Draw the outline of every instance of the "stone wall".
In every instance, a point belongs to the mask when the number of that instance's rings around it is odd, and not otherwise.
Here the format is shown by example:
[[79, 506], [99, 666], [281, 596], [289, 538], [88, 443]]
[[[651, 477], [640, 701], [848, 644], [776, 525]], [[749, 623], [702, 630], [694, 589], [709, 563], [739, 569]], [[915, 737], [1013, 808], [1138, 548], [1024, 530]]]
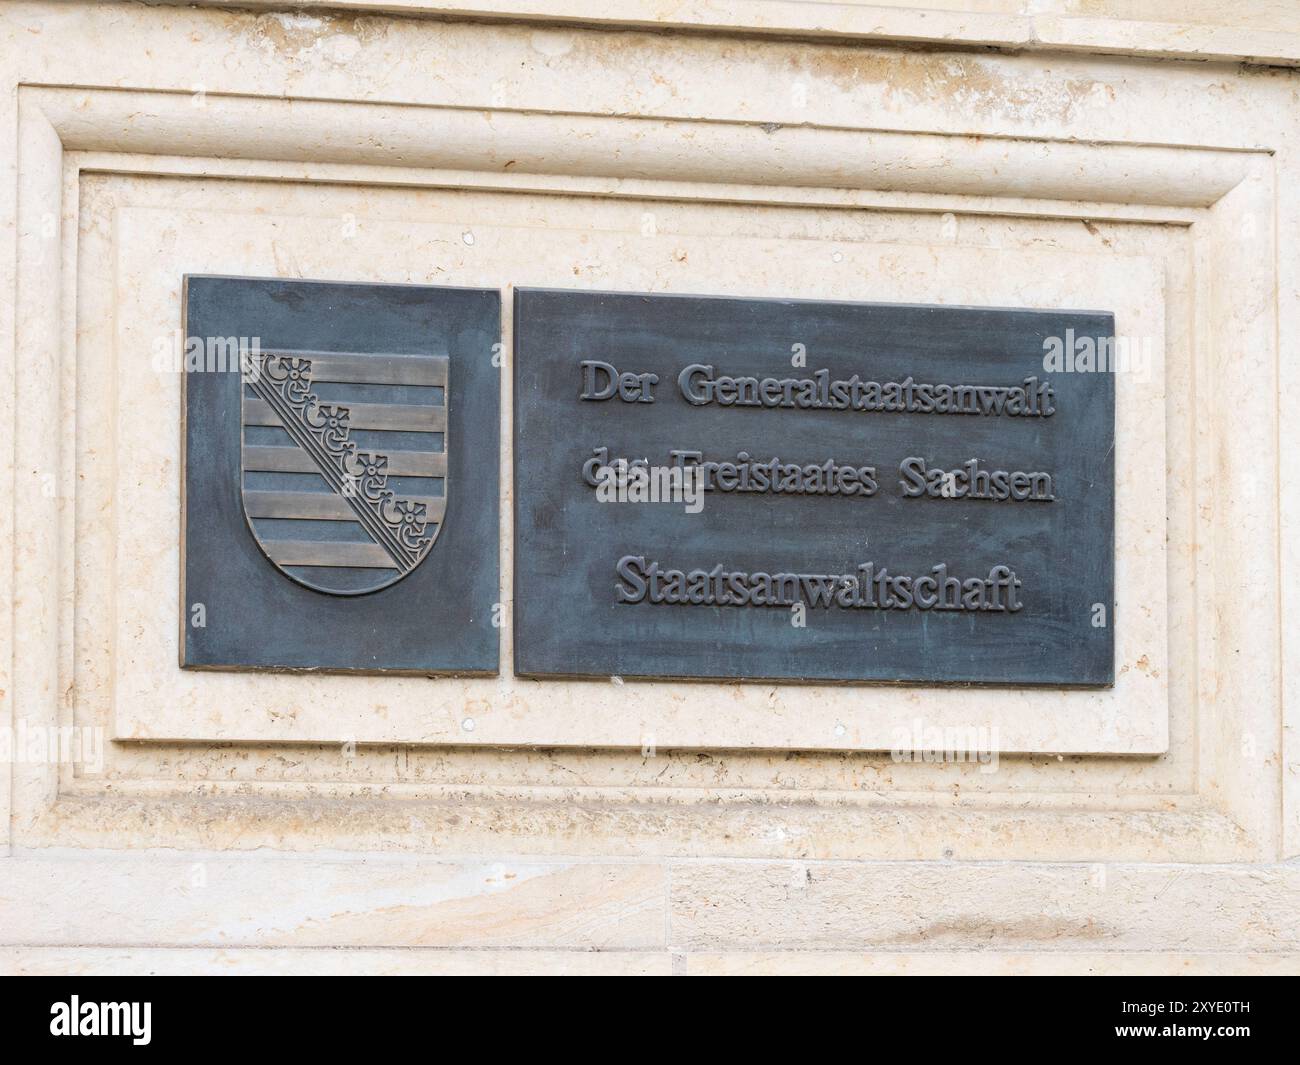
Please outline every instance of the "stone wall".
[[[12, 758], [0, 767], [0, 963], [6, 971], [1079, 972], [1275, 972], [1300, 970], [1300, 633], [1285, 604], [1300, 596], [1298, 422], [1285, 405], [1300, 384], [1295, 342], [1300, 306], [1300, 20], [1287, 3], [954, 0], [925, 4], [684, 3], [481, 0], [449, 20], [428, 0], [354, 0], [345, 14], [244, 3], [192, 8], [80, 2], [10, 3], [0, 9], [0, 286], [0, 454], [0, 603], [0, 704]], [[177, 668], [181, 382], [153, 361], [181, 324], [181, 278], [188, 272], [510, 288], [516, 286], [1114, 310], [1118, 332], [1151, 341], [1154, 373], [1117, 387], [1117, 683], [1104, 691], [533, 681], [513, 677], [507, 624], [500, 677], [468, 680], [189, 672]], [[898, 729], [995, 726], [1004, 751], [992, 767], [896, 751]], [[502, 384], [502, 603], [512, 594], [511, 398]]]

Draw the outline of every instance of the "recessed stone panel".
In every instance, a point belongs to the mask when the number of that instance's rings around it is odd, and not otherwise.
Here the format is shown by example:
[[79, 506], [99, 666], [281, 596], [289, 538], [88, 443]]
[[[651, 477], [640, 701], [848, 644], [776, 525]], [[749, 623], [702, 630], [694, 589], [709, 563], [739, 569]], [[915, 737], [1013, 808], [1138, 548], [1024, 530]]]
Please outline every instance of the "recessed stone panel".
[[[882, 215], [897, 243], [844, 243], [838, 272], [804, 270], [810, 250], [803, 240], [773, 241], [761, 259], [745, 256], [753, 227], [775, 225], [776, 212], [720, 212], [706, 204], [684, 209], [683, 228], [717, 227], [704, 236], [636, 234], [642, 203], [371, 188], [362, 201], [351, 188], [243, 181], [190, 182], [172, 177], [90, 176], [85, 187], [86, 219], [78, 242], [86, 281], [78, 392], [88, 425], [120, 413], [114, 453], [89, 438], [80, 457], [78, 555], [115, 581], [85, 583], [85, 633], [133, 633], [109, 652], [85, 642], [88, 667], [106, 678], [103, 711], [116, 737], [146, 741], [335, 742], [526, 746], [658, 747], [891, 748], [923, 699], [927, 726], [987, 722], [1006, 749], [1128, 752], [1164, 747], [1163, 724], [1177, 680], [1165, 666], [1165, 545], [1145, 531], [1162, 526], [1165, 382], [1161, 261], [1135, 255], [1180, 245], [1177, 231], [1108, 229], [1125, 261], [1122, 275], [1088, 250], [1088, 236], [1062, 224], [1051, 229], [1066, 247], [1045, 249], [1032, 242], [1037, 227], [1015, 232], [1007, 248], [950, 247], [939, 258], [904, 241], [918, 223], [911, 215]], [[1120, 333], [1154, 336], [1150, 382], [1116, 374], [1116, 682], [1114, 688], [997, 687], [728, 683], [688, 684], [669, 679], [620, 684], [513, 676], [513, 532], [500, 543], [503, 677], [390, 675], [350, 680], [292, 672], [177, 669], [181, 434], [157, 429], [181, 424], [182, 376], [153, 370], [155, 341], [178, 332], [185, 274], [272, 277], [291, 259], [303, 276], [404, 283], [407, 241], [448, 249], [448, 256], [417, 276], [421, 285], [456, 284], [496, 290], [510, 276], [529, 288], [573, 287], [573, 265], [594, 254], [603, 265], [592, 290], [654, 291], [658, 264], [679, 245], [684, 256], [674, 291], [708, 293], [716, 283], [729, 296], [842, 302], [853, 298], [868, 275], [882, 301], [998, 306], [1113, 308]], [[503, 529], [513, 529], [513, 439], [498, 454]], [[359, 211], [363, 201], [371, 219], [349, 242], [320, 240], [332, 219]], [[509, 407], [514, 373], [509, 345], [495, 370], [501, 403]], [[116, 468], [165, 471], [109, 493]], [[100, 395], [92, 385], [118, 351], [115, 395]], [[547, 234], [521, 258], [530, 219], [545, 217]], [[808, 211], [820, 226], [850, 224], [842, 214]], [[165, 240], [172, 227], [186, 232], [188, 242], [172, 247]], [[594, 236], [582, 227], [595, 217], [608, 226]], [[462, 239], [473, 219], [474, 244]], [[812, 624], [797, 635], [816, 640]]]

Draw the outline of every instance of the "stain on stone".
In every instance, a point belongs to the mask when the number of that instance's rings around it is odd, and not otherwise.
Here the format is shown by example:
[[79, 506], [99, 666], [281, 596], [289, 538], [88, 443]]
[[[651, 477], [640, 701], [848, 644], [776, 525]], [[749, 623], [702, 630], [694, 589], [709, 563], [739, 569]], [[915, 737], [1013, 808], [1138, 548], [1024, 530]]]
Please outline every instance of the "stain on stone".
[[950, 945], [969, 945], [987, 942], [1003, 946], [1016, 943], [1038, 943], [1077, 940], [1092, 942], [1116, 937], [1115, 931], [1091, 918], [1078, 919], [1037, 915], [1017, 919], [1003, 920], [972, 914], [929, 923], [913, 934], [899, 934], [882, 941], [889, 944], [921, 943], [931, 947], [939, 943]]
[[789, 63], [815, 79], [825, 80], [846, 93], [870, 87], [882, 89], [887, 99], [904, 95], [911, 104], [953, 100], [975, 115], [997, 113], [1013, 119], [1055, 120], [1065, 122], [1073, 119], [1081, 104], [1090, 100], [1114, 101], [1114, 89], [1105, 83], [1089, 77], [1065, 77], [1049, 69], [1039, 81], [1029, 85], [1022, 76], [1008, 75], [998, 59], [960, 53], [882, 52], [853, 49], [830, 49], [790, 58]]

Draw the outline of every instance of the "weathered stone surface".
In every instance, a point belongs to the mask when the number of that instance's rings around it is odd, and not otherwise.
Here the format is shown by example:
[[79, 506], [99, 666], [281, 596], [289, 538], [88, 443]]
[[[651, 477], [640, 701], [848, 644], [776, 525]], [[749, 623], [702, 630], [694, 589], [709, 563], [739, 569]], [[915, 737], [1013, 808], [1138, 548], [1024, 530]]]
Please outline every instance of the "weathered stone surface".
[[[492, 21], [390, 16], [440, 13], [434, 0], [357, 0], [364, 13], [249, 11], [259, 0], [192, 8], [25, 0], [0, 6], [0, 267], [0, 416], [0, 626], [0, 722], [35, 744], [0, 762], [0, 967], [8, 971], [739, 971], [1294, 972], [1300, 948], [1300, 736], [1295, 727], [1300, 633], [1283, 608], [1300, 594], [1300, 423], [1277, 400], [1300, 392], [1300, 259], [1300, 122], [1297, 39], [1267, 2], [1222, 8], [1148, 3], [982, 3], [978, 14], [897, 4], [803, 4], [747, 0], [667, 8], [632, 0], [584, 16], [602, 27], [537, 22], [535, 0], [481, 0]], [[177, 663], [181, 388], [150, 364], [180, 325], [181, 277], [196, 272], [500, 289], [512, 286], [1027, 307], [1114, 307], [1117, 331], [1152, 341], [1154, 378], [1116, 380], [1116, 687], [1108, 694], [515, 681], [511, 673], [511, 449], [501, 449], [501, 678], [294, 678], [182, 673]], [[914, 758], [926, 727], [998, 726], [1002, 756], [989, 765]], [[59, 726], [86, 730], [84, 759], [41, 756]], [[511, 351], [501, 354], [503, 438], [509, 439]], [[546, 0], [552, 19], [573, 13], [568, 0]]]
[[88, 863], [14, 857], [5, 861], [5, 893], [0, 912], [8, 939], [69, 946], [94, 940], [102, 945], [309, 946], [498, 947], [644, 950], [664, 947], [666, 871], [654, 864], [393, 861], [231, 858], [208, 854], [188, 857], [120, 857]]
[[1013, 951], [1279, 951], [1295, 953], [1300, 944], [1300, 913], [1285, 911], [1300, 889], [1300, 869], [1293, 867], [1231, 867], [1219, 870], [1157, 865], [1060, 865], [934, 864], [923, 867], [896, 864], [780, 863], [743, 865], [703, 862], [673, 868], [670, 948], [697, 952], [773, 948], [812, 950], [915, 950], [988, 949]]

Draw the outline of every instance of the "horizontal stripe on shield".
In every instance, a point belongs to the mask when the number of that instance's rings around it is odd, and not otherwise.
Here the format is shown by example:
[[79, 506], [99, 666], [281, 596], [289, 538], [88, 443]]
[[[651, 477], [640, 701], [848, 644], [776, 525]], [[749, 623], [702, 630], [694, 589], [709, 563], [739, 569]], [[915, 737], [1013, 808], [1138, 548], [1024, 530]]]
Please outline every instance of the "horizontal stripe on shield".
[[[440, 432], [446, 429], [446, 410], [444, 406], [422, 405], [356, 403], [340, 402], [349, 412], [348, 424], [351, 429], [428, 432]], [[283, 422], [264, 400], [245, 398], [243, 410], [244, 424], [252, 426], [281, 426]]]
[[336, 594], [354, 594], [375, 590], [377, 581], [381, 582], [398, 571], [391, 571], [387, 574], [375, 569], [336, 567], [328, 568], [293, 566], [284, 568], [284, 572], [298, 580], [313, 586], [328, 585], [330, 591]]
[[349, 355], [345, 354], [308, 352], [285, 352], [285, 358], [302, 358], [311, 361], [310, 377], [313, 384], [323, 382], [429, 386], [445, 387], [447, 379], [448, 356]]
[[262, 540], [260, 544], [271, 560], [281, 566], [328, 567], [342, 567], [397, 570], [392, 557], [377, 544], [328, 541]]
[[[278, 447], [264, 446], [245, 446], [243, 450], [243, 467], [245, 471], [308, 473], [319, 472], [318, 468], [306, 452], [295, 446]], [[392, 476], [442, 477], [446, 475], [447, 455], [443, 452], [395, 451], [388, 456], [387, 473]]]
[[[343, 497], [331, 492], [277, 491], [246, 490], [244, 494], [245, 508], [249, 518], [305, 519], [350, 521], [355, 519], [355, 512]], [[414, 504], [426, 504], [426, 522], [441, 522], [446, 500], [442, 497], [404, 497]]]

